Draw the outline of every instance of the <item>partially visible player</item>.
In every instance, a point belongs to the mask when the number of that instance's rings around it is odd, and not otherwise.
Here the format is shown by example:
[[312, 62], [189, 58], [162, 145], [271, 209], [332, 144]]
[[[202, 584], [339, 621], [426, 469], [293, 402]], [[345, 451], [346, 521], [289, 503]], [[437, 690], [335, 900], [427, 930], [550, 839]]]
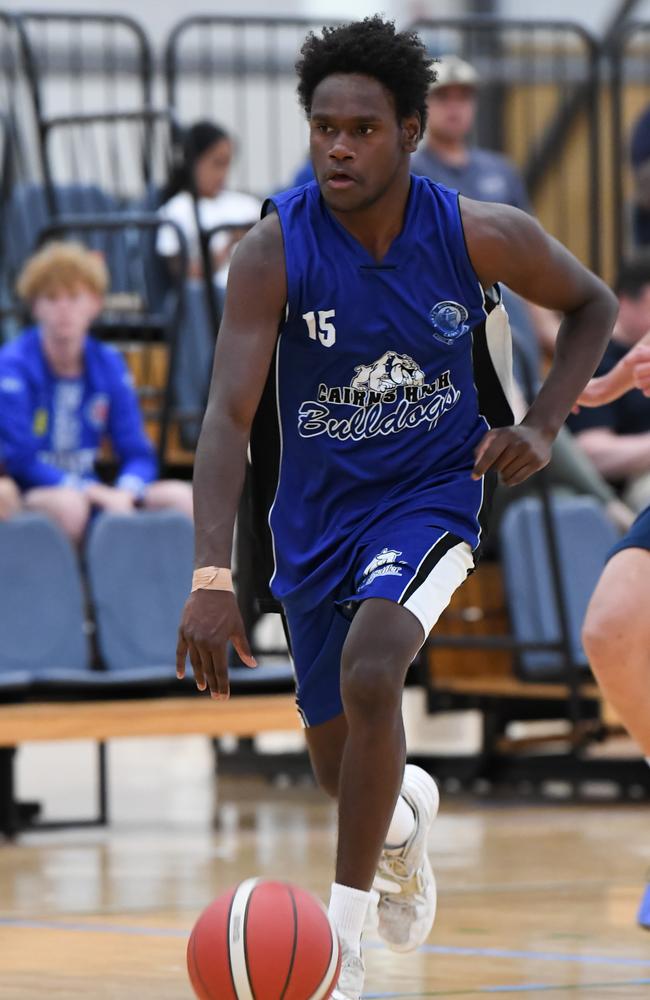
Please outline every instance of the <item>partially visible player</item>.
[[[437, 811], [437, 791], [429, 774], [406, 764], [401, 704], [405, 673], [455, 590], [474, 566], [496, 473], [513, 486], [547, 464], [553, 439], [601, 358], [617, 312], [611, 292], [520, 209], [459, 199], [458, 193], [410, 173], [410, 157], [423, 130], [432, 71], [420, 38], [376, 17], [308, 36], [298, 68], [299, 94], [310, 123], [310, 149], [317, 181], [272, 198], [271, 212], [242, 240], [231, 265], [225, 313], [217, 344], [212, 387], [195, 465], [196, 571], [179, 632], [178, 667], [182, 676], [188, 652], [198, 685], [219, 699], [228, 696], [225, 644], [230, 637], [244, 660], [254, 666], [230, 581], [233, 530], [254, 416], [275, 389], [282, 436], [279, 478], [270, 517], [276, 559], [271, 588], [286, 612], [298, 685], [297, 694], [314, 771], [322, 787], [339, 800], [338, 852], [329, 910], [343, 944], [343, 962], [335, 1000], [359, 1000], [365, 979], [359, 940], [378, 868], [379, 934], [395, 951], [410, 951], [426, 940], [435, 914], [435, 885], [427, 852], [428, 831]], [[564, 314], [553, 368], [520, 425], [513, 427], [509, 401], [511, 342], [497, 282], [501, 280], [528, 299]]]
[[[640, 513], [630, 530], [613, 549], [589, 605], [584, 623], [582, 639], [592, 669], [607, 699], [617, 711], [624, 725], [640, 746], [650, 765], [650, 506]], [[579, 400], [580, 406], [601, 406], [635, 388], [650, 396], [650, 334], [624, 356], [613, 369], [605, 375], [591, 380]], [[650, 930], [650, 884], [645, 893], [639, 913], [639, 923]]]

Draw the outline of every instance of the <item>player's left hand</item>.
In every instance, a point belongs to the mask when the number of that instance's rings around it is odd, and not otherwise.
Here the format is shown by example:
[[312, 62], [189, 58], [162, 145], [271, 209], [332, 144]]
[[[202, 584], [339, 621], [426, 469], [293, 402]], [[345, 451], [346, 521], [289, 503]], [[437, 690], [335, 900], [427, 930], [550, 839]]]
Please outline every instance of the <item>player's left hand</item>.
[[503, 483], [508, 486], [516, 486], [548, 464], [551, 456], [552, 438], [535, 428], [521, 425], [510, 427], [493, 429], [486, 434], [475, 451], [475, 462], [472, 474], [472, 479], [480, 479], [489, 469], [494, 469], [498, 472]]

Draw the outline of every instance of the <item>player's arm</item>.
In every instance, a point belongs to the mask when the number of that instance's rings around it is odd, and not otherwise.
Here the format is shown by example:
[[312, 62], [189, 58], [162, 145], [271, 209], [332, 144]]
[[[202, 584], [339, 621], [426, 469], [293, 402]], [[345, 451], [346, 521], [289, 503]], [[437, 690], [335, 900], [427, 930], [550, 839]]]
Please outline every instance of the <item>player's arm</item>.
[[579, 406], [596, 407], [610, 403], [634, 388], [641, 390], [645, 396], [650, 396], [650, 332], [640, 341], [608, 372], [601, 376], [591, 379], [577, 401]]
[[[230, 268], [225, 309], [216, 347], [210, 394], [197, 449], [194, 473], [195, 567], [230, 567], [235, 519], [244, 482], [246, 459], [251, 427], [264, 387], [275, 348], [278, 330], [286, 302], [286, 278], [281, 231], [276, 214], [257, 224], [238, 246]], [[199, 689], [208, 688], [214, 697], [228, 697], [226, 643], [230, 639], [246, 664], [254, 666], [235, 596], [229, 591], [197, 590], [189, 596], [182, 614], [177, 652], [177, 673], [182, 677], [188, 653]]]
[[491, 468], [497, 469], [506, 485], [518, 484], [548, 463], [552, 442], [601, 359], [612, 331], [617, 313], [617, 300], [604, 283], [587, 269], [562, 245], [546, 233], [537, 221], [523, 212], [508, 206], [479, 203], [461, 198], [461, 209], [469, 255], [482, 286], [487, 289], [496, 282], [502, 282], [523, 298], [564, 315], [557, 338], [553, 364], [544, 383], [520, 425], [513, 428], [492, 429], [477, 448], [473, 477], [478, 478]]

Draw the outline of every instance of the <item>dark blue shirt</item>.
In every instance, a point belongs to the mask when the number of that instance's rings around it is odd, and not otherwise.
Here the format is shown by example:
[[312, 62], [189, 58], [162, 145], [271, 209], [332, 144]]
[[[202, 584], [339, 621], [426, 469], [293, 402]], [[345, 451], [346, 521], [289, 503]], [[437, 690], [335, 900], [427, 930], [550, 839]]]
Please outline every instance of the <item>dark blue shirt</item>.
[[428, 177], [435, 182], [457, 190], [464, 196], [475, 200], [507, 204], [530, 212], [530, 204], [522, 177], [516, 167], [504, 156], [495, 152], [475, 147], [468, 150], [467, 162], [461, 166], [449, 165], [436, 155], [427, 145], [425, 139], [418, 150], [411, 156], [411, 171], [416, 174]]
[[[574, 433], [597, 428], [606, 428], [620, 435], [629, 435], [650, 432], [650, 400], [637, 390], [633, 389], [618, 399], [603, 406], [591, 408], [583, 407], [579, 413], [568, 418], [568, 425]], [[596, 374], [600, 376], [609, 372], [628, 352], [630, 348], [613, 339], [609, 344]]]

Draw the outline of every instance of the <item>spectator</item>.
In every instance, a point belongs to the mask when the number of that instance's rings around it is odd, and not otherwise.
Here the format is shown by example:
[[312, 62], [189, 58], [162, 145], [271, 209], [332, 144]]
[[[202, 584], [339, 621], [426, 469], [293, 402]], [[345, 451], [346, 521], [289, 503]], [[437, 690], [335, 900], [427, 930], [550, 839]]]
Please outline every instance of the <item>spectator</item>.
[[7, 520], [19, 511], [21, 506], [20, 494], [18, 489], [12, 479], [4, 474], [0, 470], [0, 521]]
[[[74, 542], [80, 542], [92, 511], [130, 512], [140, 505], [149, 509], [173, 508], [191, 516], [191, 485], [182, 482], [156, 481], [157, 465], [152, 446], [144, 431], [136, 395], [124, 361], [116, 351], [88, 336], [88, 329], [101, 310], [109, 276], [102, 258], [79, 245], [70, 243], [51, 243], [28, 260], [18, 279], [17, 292], [30, 307], [37, 324], [0, 350], [0, 445], [6, 469], [22, 489], [24, 508], [50, 515]], [[120, 464], [115, 485], [100, 483], [95, 469], [99, 448], [107, 437]]]
[[[189, 255], [189, 277], [202, 279], [204, 272], [196, 219], [197, 210], [201, 228], [206, 231], [225, 225], [238, 227], [228, 233], [217, 233], [210, 242], [213, 272], [218, 287], [225, 289], [229, 262], [235, 245], [246, 230], [260, 218], [261, 202], [252, 195], [227, 189], [226, 184], [233, 154], [233, 143], [227, 132], [219, 126], [201, 120], [187, 130], [183, 144], [183, 161], [164, 194], [165, 202], [159, 212], [160, 216], [176, 223], [186, 237]], [[161, 227], [158, 232], [156, 247], [158, 254], [168, 259], [173, 267], [179, 253], [178, 235], [172, 227]], [[195, 207], [193, 193], [198, 199]]]
[[476, 120], [478, 75], [473, 66], [456, 56], [450, 55], [441, 59], [436, 65], [436, 80], [431, 86], [427, 102], [428, 115], [425, 136], [419, 149], [412, 157], [412, 172], [426, 176], [437, 182], [458, 190], [467, 197], [481, 201], [502, 202], [530, 212], [530, 206], [523, 179], [514, 165], [503, 155], [471, 145], [469, 141]]
[[[427, 103], [427, 123], [425, 135], [420, 147], [411, 159], [411, 172], [429, 177], [436, 182], [459, 191], [461, 195], [480, 201], [499, 202], [530, 212], [530, 204], [523, 180], [517, 168], [504, 155], [471, 145], [470, 138], [474, 128], [477, 111], [478, 74], [473, 66], [453, 54], [441, 59], [436, 65], [436, 79], [430, 88]], [[505, 301], [513, 326], [518, 325], [523, 341], [536, 339], [543, 349], [552, 354], [559, 324], [553, 313], [530, 304], [525, 304], [511, 293], [506, 292]]]
[[[569, 425], [577, 436], [578, 441], [601, 474], [621, 490], [623, 497], [632, 509], [638, 512], [650, 503], [650, 400], [633, 390], [601, 406], [582, 410], [569, 418]], [[597, 372], [598, 376], [607, 374], [650, 330], [650, 268], [644, 262], [626, 265], [619, 275], [615, 289], [620, 299], [620, 311], [612, 339]]]

